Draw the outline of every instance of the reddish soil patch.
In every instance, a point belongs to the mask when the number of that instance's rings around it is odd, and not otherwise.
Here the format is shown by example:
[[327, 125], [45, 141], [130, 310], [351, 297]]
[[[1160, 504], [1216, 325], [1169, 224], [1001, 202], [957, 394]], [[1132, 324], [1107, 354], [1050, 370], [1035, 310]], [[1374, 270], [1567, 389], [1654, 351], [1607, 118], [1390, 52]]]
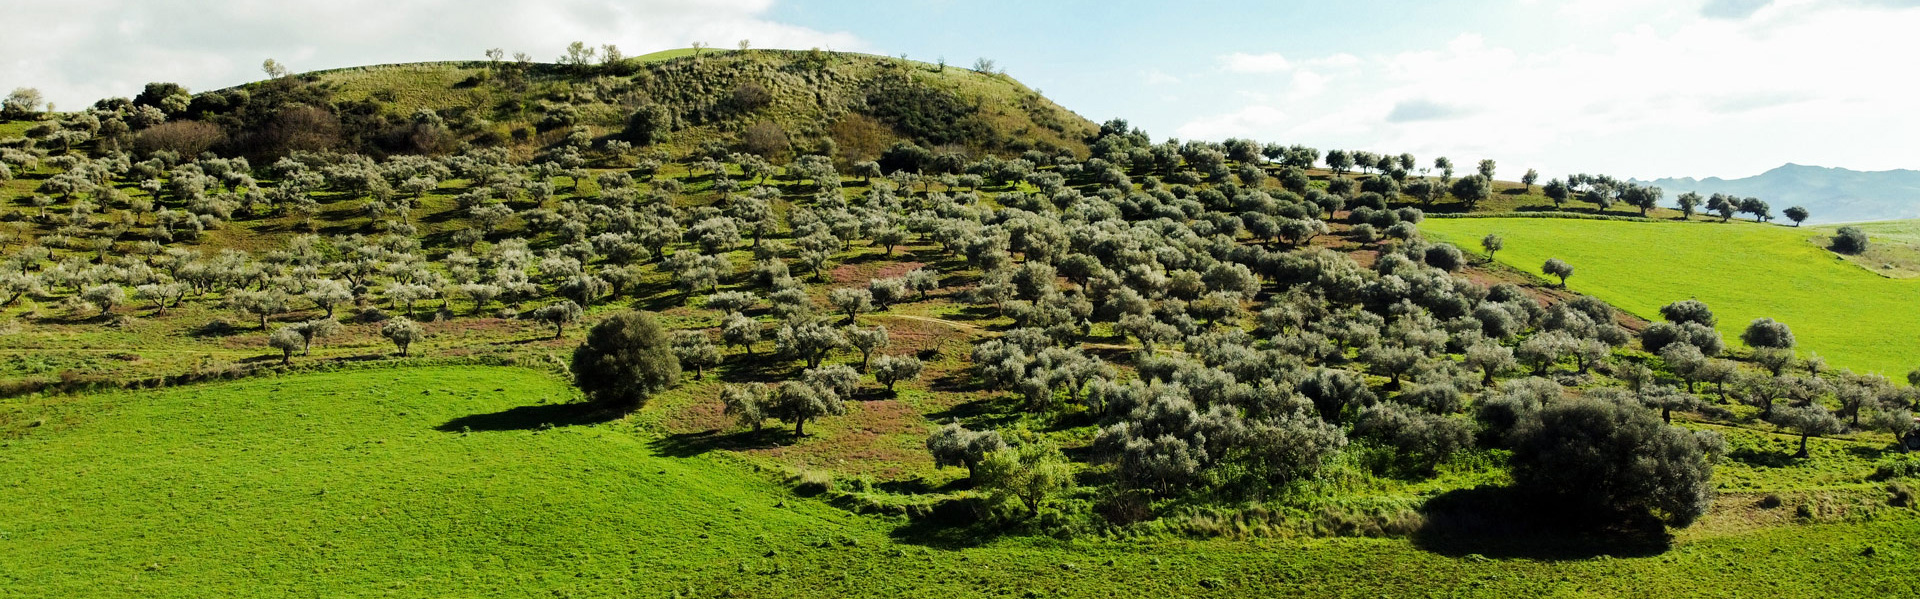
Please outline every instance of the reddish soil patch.
[[879, 257], [875, 257], [865, 260], [841, 265], [830, 271], [829, 275], [836, 286], [851, 284], [863, 285], [870, 280], [903, 276], [906, 273], [922, 267], [925, 263], [909, 261], [898, 262], [885, 260]]
[[911, 407], [898, 400], [850, 402], [847, 415], [807, 423], [810, 437], [795, 443], [751, 452], [784, 462], [812, 467], [830, 467], [836, 471], [890, 478], [911, 470], [923, 470], [931, 467], [931, 460], [921, 444], [927, 427], [925, 419]]

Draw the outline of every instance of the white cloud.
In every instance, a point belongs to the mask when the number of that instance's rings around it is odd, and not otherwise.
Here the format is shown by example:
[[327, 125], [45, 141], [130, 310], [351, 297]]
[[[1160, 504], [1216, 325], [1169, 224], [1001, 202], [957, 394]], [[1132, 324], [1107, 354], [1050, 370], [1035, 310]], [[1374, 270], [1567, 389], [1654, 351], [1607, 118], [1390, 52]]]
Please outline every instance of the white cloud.
[[13, 27], [0, 41], [0, 73], [0, 88], [37, 87], [64, 108], [78, 108], [102, 97], [134, 95], [148, 81], [175, 81], [200, 91], [258, 79], [260, 61], [272, 57], [299, 71], [382, 63], [481, 58], [484, 49], [497, 47], [551, 61], [572, 41], [618, 44], [629, 56], [701, 42], [724, 48], [749, 38], [756, 47], [867, 49], [862, 41], [851, 34], [796, 27], [769, 20], [772, 0], [339, 0], [311, 3], [266, 3], [250, 0], [72, 0], [49, 3], [7, 2], [0, 12], [8, 23], [33, 23], [32, 27]]
[[1239, 73], [1270, 73], [1283, 72], [1292, 68], [1291, 64], [1282, 54], [1274, 53], [1251, 54], [1245, 53], [1235, 53], [1220, 57], [1221, 64], [1227, 71]]
[[[1920, 68], [1920, 11], [1866, 2], [1812, 4], [1804, 0], [1723, 7], [1722, 16], [1702, 16], [1699, 3], [1681, 8], [1688, 18], [1659, 22], [1677, 8], [1647, 5], [1641, 24], [1599, 2], [1570, 2], [1565, 10], [1628, 22], [1591, 42], [1555, 48], [1505, 45], [1469, 33], [1437, 47], [1351, 59], [1307, 58], [1293, 65], [1339, 60], [1352, 67], [1322, 83], [1318, 94], [1283, 94], [1215, 116], [1193, 119], [1178, 131], [1186, 137], [1250, 136], [1265, 140], [1454, 157], [1455, 161], [1488, 157], [1553, 173], [1584, 171], [1643, 177], [1673, 174], [1745, 175], [1788, 161], [1860, 168], [1920, 167], [1920, 147], [1890, 141], [1920, 137], [1920, 122], [1910, 117], [1912, 100], [1920, 85], [1901, 75]], [[1252, 89], [1271, 90], [1287, 81], [1276, 77], [1241, 82]], [[1294, 120], [1246, 118], [1261, 111], [1312, 116]]]
[[1157, 69], [1152, 69], [1143, 73], [1143, 77], [1146, 83], [1150, 85], [1161, 85], [1176, 84], [1180, 82], [1180, 79]]
[[1251, 105], [1233, 113], [1193, 121], [1179, 128], [1176, 133], [1184, 138], [1216, 139], [1233, 136], [1245, 131], [1255, 131], [1269, 128], [1287, 121], [1286, 115], [1278, 109], [1261, 105]]

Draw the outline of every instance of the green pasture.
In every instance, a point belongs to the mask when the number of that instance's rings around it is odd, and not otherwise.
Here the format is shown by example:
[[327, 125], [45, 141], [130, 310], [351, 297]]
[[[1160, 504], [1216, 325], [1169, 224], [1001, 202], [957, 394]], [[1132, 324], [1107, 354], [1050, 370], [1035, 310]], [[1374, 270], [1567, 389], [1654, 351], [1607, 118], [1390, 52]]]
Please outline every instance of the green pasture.
[[669, 441], [635, 418], [611, 419], [579, 409], [565, 381], [537, 371], [496, 367], [360, 368], [155, 391], [10, 399], [0, 405], [0, 597], [1106, 597], [1110, 596], [1767, 597], [1911, 596], [1920, 586], [1920, 520], [1901, 510], [1859, 520], [1765, 528], [1695, 526], [1668, 547], [1613, 555], [1542, 553], [1498, 541], [1465, 546], [1382, 539], [1143, 540], [1012, 537], [849, 513], [794, 493], [734, 454]]
[[1563, 259], [1577, 270], [1567, 283], [1573, 291], [1592, 295], [1643, 318], [1659, 319], [1658, 307], [1690, 297], [1710, 304], [1719, 319], [1719, 328], [1738, 347], [1738, 335], [1751, 320], [1767, 316], [1789, 324], [1795, 333], [1800, 355], [1818, 354], [1833, 366], [1882, 373], [1899, 380], [1920, 363], [1920, 281], [1890, 279], [1865, 270], [1807, 240], [1815, 231], [1790, 227], [1733, 223], [1658, 223], [1555, 219], [1489, 218], [1481, 219], [1432, 219], [1422, 225], [1423, 231], [1479, 254], [1481, 237], [1493, 232], [1506, 241], [1496, 258], [1500, 263], [1535, 274], [1549, 257]]

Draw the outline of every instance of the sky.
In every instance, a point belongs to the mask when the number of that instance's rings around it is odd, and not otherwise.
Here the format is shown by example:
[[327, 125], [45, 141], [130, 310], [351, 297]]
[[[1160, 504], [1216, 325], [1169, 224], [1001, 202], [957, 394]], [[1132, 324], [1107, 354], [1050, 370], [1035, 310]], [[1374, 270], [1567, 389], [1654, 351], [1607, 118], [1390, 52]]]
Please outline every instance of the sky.
[[1920, 0], [1466, 0], [1308, 2], [900, 0], [873, 2], [810, 0], [339, 0], [299, 3], [258, 0], [0, 0], [0, 22], [16, 23], [0, 41], [0, 90], [34, 86], [63, 109], [79, 108], [107, 96], [132, 96], [148, 81], [174, 81], [202, 91], [261, 78], [260, 62], [271, 57], [297, 71], [369, 64], [479, 58], [487, 47], [553, 60], [571, 40], [617, 44], [630, 56], [700, 42], [727, 49], [746, 39], [755, 47], [850, 50], [969, 65], [982, 56], [1089, 120], [1125, 119], [1158, 139], [1246, 139], [1451, 159], [1459, 165], [1495, 158], [1505, 179], [1533, 167], [1549, 177], [1580, 171], [1646, 179], [1669, 176], [1750, 176], [1788, 162], [1869, 170], [1920, 167], [1920, 120], [1910, 116], [1920, 84]]

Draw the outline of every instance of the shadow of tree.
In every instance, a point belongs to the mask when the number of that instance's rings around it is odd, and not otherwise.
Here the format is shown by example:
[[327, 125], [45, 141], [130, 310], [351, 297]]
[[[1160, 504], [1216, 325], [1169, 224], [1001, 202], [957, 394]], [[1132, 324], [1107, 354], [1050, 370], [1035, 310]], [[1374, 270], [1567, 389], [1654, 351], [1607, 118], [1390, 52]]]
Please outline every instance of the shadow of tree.
[[1794, 465], [1799, 461], [1789, 452], [1764, 451], [1751, 448], [1739, 448], [1726, 455], [1731, 459], [1751, 466], [1773, 468], [1789, 467]]
[[624, 410], [593, 403], [566, 403], [520, 406], [497, 412], [464, 416], [450, 420], [435, 429], [444, 432], [469, 432], [531, 430], [569, 426], [581, 426], [599, 424], [618, 419], [625, 414]]
[[953, 499], [933, 504], [926, 512], [916, 515], [907, 523], [893, 529], [889, 536], [897, 542], [931, 548], [955, 550], [977, 547], [991, 543], [1017, 529], [995, 521], [984, 502], [978, 499]]
[[1873, 446], [1857, 444], [1850, 444], [1844, 449], [1847, 453], [1853, 456], [1868, 460], [1877, 460], [1894, 451], [1898, 451], [1898, 444], [1890, 444], [1883, 446]]
[[1425, 521], [1411, 538], [1417, 548], [1447, 556], [1552, 561], [1580, 560], [1601, 557], [1646, 557], [1662, 554], [1672, 547], [1672, 538], [1661, 521], [1647, 513], [1617, 514], [1578, 513], [1559, 504], [1529, 497], [1510, 487], [1484, 486], [1447, 492], [1431, 499], [1420, 509]]
[[758, 431], [744, 431], [729, 433], [716, 429], [699, 432], [668, 435], [649, 442], [649, 446], [657, 456], [680, 458], [694, 457], [715, 450], [741, 451], [751, 449], [766, 449], [776, 447], [779, 439], [791, 439], [791, 431], [777, 426], [764, 428]]

